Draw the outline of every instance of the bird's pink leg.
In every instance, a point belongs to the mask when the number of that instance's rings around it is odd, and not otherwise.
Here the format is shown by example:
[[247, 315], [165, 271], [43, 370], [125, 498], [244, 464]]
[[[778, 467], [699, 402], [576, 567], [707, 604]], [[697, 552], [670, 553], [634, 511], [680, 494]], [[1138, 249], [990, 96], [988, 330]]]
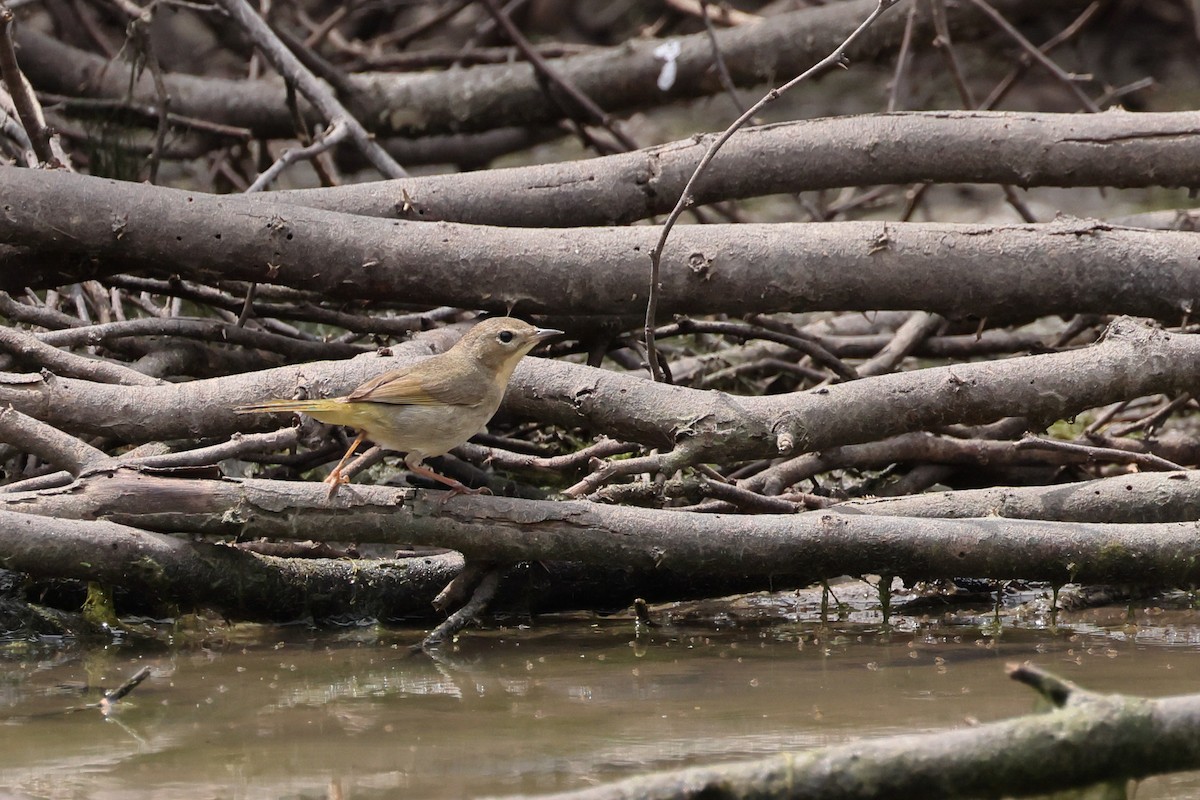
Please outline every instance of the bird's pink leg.
[[349, 482], [349, 478], [342, 474], [341, 470], [351, 458], [360, 444], [365, 440], [365, 434], [359, 433], [343, 457], [327, 477], [323, 481], [330, 484], [329, 496], [332, 497], [336, 492], [338, 486]]
[[405, 463], [411, 472], [428, 478], [448, 486], [451, 490], [443, 502], [453, 496], [459, 494], [477, 495], [482, 494], [491, 494], [490, 488], [484, 487], [476, 489], [468, 487], [457, 480], [440, 474], [421, 463], [423, 457], [414, 457], [415, 454], [410, 453], [405, 458]]

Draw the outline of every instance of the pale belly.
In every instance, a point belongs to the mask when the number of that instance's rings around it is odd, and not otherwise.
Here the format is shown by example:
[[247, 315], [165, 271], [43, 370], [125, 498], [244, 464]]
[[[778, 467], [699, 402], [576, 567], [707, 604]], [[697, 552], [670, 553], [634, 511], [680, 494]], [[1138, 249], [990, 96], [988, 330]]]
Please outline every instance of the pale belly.
[[461, 444], [484, 428], [499, 404], [484, 404], [478, 407], [448, 406], [399, 405], [379, 403], [363, 405], [369, 406], [359, 416], [359, 427], [371, 441], [387, 449], [429, 457], [440, 455]]

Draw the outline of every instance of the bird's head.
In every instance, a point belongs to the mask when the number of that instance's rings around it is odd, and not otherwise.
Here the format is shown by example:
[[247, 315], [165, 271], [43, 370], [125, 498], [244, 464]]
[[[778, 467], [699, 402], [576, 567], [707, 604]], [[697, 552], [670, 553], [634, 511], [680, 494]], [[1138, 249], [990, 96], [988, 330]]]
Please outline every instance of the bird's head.
[[471, 357], [483, 366], [496, 372], [498, 377], [506, 381], [521, 358], [540, 342], [563, 333], [559, 330], [536, 327], [524, 321], [508, 317], [486, 319], [468, 331], [453, 348]]

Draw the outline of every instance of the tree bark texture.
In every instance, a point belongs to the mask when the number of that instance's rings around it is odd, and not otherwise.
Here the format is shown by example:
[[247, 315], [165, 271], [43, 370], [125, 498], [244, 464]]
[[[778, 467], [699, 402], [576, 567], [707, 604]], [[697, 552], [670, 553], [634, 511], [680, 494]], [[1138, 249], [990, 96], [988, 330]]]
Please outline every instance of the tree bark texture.
[[[370, 298], [531, 314], [636, 315], [645, 311], [648, 255], [658, 233], [651, 228], [514, 229], [444, 223], [413, 223], [222, 197], [75, 175], [0, 168], [0, 177], [12, 193], [0, 209], [0, 240], [20, 246], [0, 289], [55, 285], [123, 270], [191, 279], [256, 281], [315, 291], [332, 298]], [[1092, 221], [1064, 220], [1037, 225], [904, 224], [891, 222], [683, 226], [664, 252], [660, 314], [682, 314], [923, 308], [955, 319], [969, 316], [1022, 320], [1055, 313], [1131, 314], [1178, 322], [1200, 301], [1200, 236], [1190, 232], [1123, 229]], [[75, 273], [12, 271], [55, 253], [74, 259]]]

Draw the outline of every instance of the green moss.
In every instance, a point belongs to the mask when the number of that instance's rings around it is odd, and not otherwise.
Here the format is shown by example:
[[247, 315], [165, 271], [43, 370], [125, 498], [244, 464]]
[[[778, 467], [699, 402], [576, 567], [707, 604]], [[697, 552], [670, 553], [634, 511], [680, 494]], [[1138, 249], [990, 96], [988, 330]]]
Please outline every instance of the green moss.
[[88, 623], [97, 627], [119, 628], [120, 624], [117, 617], [111, 589], [97, 582], [87, 582], [87, 595], [83, 604], [82, 613], [84, 620]]

